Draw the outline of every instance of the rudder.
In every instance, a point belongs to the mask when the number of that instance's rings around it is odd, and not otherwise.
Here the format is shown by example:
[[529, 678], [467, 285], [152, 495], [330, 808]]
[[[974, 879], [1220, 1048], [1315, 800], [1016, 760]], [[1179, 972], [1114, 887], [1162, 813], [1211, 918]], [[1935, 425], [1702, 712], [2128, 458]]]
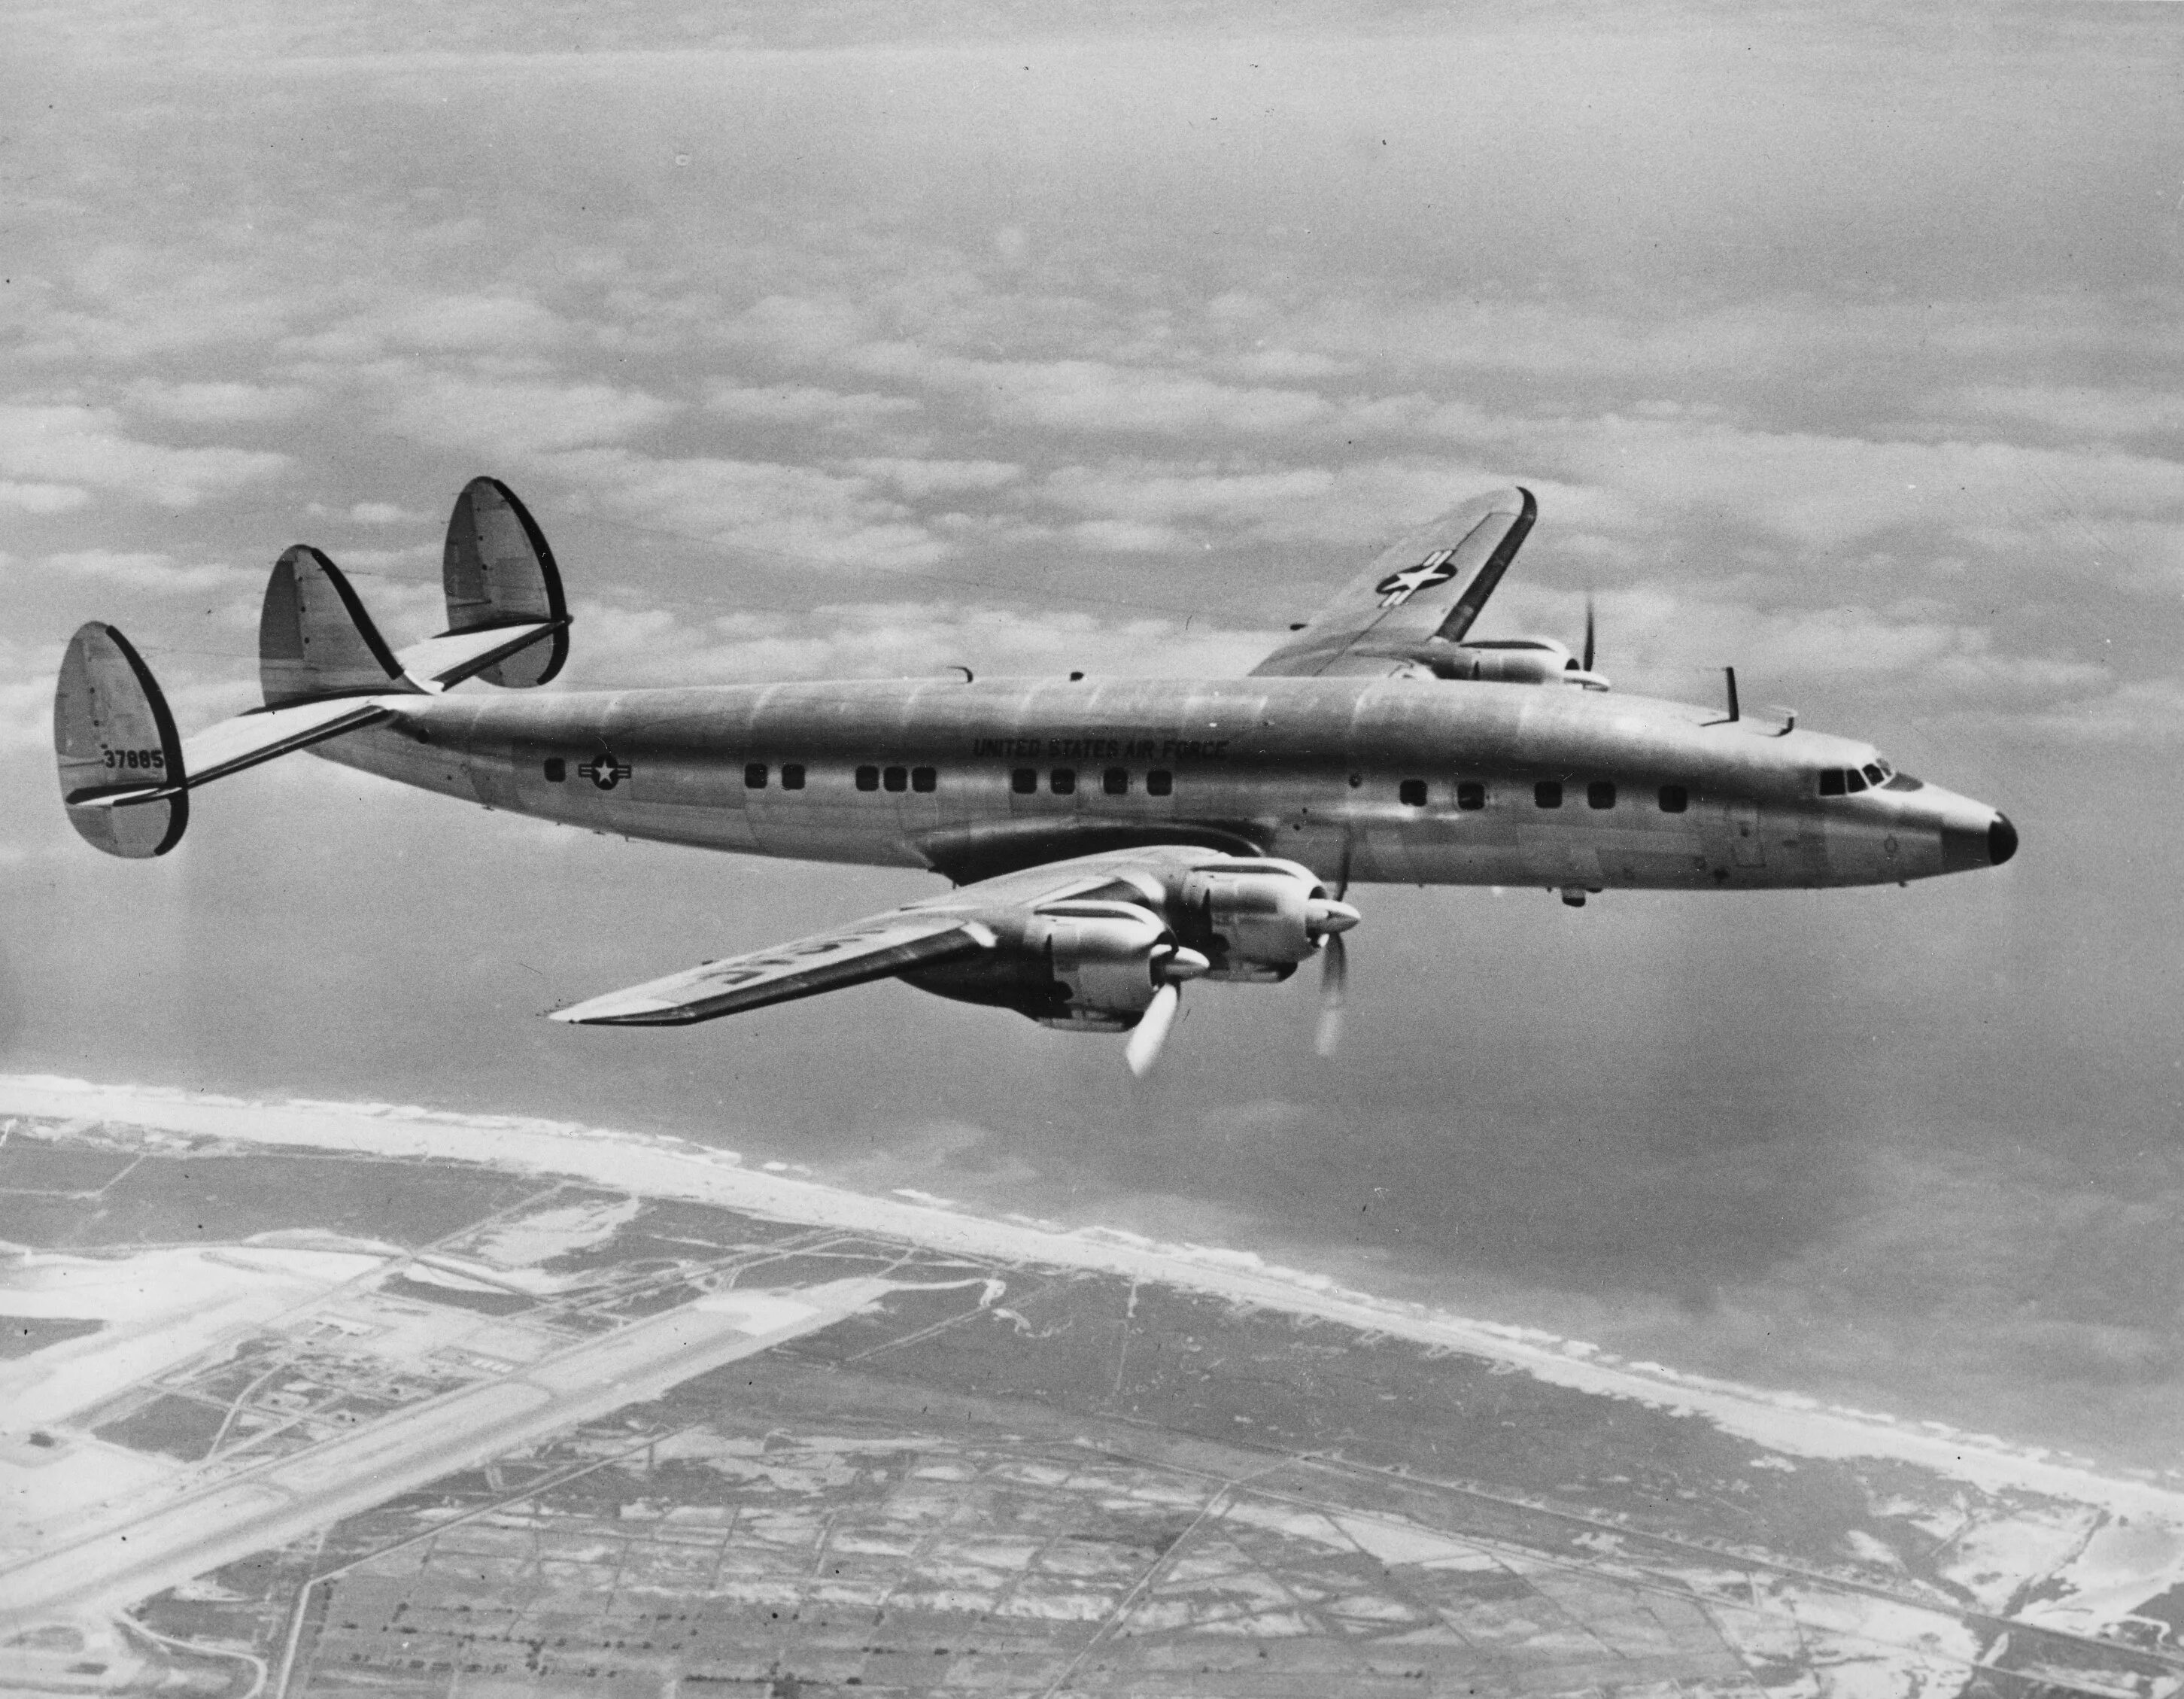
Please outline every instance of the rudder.
[[492, 664], [474, 675], [496, 685], [522, 688], [545, 683], [560, 673], [568, 654], [567, 610], [557, 565], [542, 532], [520, 499], [500, 480], [482, 476], [473, 479], [456, 499], [444, 544], [443, 577], [450, 635], [545, 622], [554, 625], [549, 641], [526, 647]]
[[117, 628], [93, 621], [76, 631], [63, 659], [54, 702], [54, 744], [63, 800], [70, 824], [85, 840], [108, 854], [134, 860], [164, 855], [181, 840], [189, 819], [181, 741], [160, 688], [136, 650]]

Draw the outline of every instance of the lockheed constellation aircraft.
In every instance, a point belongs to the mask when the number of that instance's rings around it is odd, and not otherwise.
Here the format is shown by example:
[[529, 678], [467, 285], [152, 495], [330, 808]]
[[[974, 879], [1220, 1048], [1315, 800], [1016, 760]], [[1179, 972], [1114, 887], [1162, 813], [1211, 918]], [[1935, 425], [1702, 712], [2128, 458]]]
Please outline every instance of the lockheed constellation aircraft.
[[[1474, 499], [1401, 539], [1241, 679], [933, 677], [515, 695], [561, 671], [572, 625], [554, 559], [533, 518], [505, 484], [479, 477], [456, 500], [443, 554], [448, 630], [398, 653], [386, 644], [343, 573], [316, 549], [292, 547], [273, 568], [259, 626], [264, 706], [182, 739], [139, 652], [112, 626], [86, 623], [70, 643], [56, 692], [55, 744], [68, 818], [92, 845], [125, 858], [163, 855], [181, 839], [196, 787], [296, 749], [484, 805], [610, 833], [756, 855], [928, 869], [956, 888], [764, 951], [720, 960], [558, 1011], [556, 1020], [614, 1025], [686, 1024], [891, 976], [944, 997], [1011, 1009], [1063, 1030], [1130, 1033], [1125, 1056], [1139, 1074], [1155, 1061], [1190, 980], [1279, 983], [1315, 955], [1323, 961], [1320, 1049], [1333, 1048], [1343, 999], [1350, 886], [1373, 882], [1546, 886], [1575, 905], [1606, 888], [1730, 890], [1898, 883], [2007, 862], [2018, 835], [1997, 811], [1896, 771], [1870, 744], [1739, 713], [1732, 671], [1724, 710], [1614, 694], [1594, 669], [1591, 618], [1582, 657], [1552, 638], [1475, 641], [1467, 635], [1535, 522], [1534, 496], [1517, 487]], [[500, 690], [454, 694], [473, 677]]]

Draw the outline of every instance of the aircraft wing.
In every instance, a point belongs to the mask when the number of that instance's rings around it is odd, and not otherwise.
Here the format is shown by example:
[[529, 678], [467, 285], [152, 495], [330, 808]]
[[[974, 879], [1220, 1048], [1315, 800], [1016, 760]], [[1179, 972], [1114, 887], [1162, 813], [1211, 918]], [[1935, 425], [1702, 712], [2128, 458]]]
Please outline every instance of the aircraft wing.
[[1146, 849], [1088, 855], [1006, 874], [774, 948], [718, 961], [552, 1011], [551, 1019], [574, 1024], [671, 1025], [708, 1020], [867, 982], [996, 948], [1000, 931], [1046, 904], [1108, 896], [1142, 903], [1149, 899], [1142, 877], [1206, 860], [1212, 853], [1197, 845], [1160, 845]]
[[858, 984], [992, 948], [994, 934], [967, 915], [897, 910], [765, 950], [720, 960], [554, 1011], [551, 1019], [575, 1024], [684, 1025]]
[[1407, 662], [1403, 651], [1430, 640], [1460, 641], [1490, 596], [1535, 521], [1537, 506], [1529, 491], [1513, 487], [1468, 502], [1404, 537], [1254, 669], [1254, 676], [1367, 676], [1394, 673]]

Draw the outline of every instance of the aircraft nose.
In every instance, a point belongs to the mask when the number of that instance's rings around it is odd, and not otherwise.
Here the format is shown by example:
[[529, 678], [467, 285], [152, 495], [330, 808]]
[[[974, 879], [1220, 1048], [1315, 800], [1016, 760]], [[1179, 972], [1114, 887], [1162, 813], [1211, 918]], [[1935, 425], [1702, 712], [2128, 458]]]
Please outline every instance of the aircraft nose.
[[2013, 858], [2019, 846], [2018, 833], [2007, 816], [1994, 810], [1981, 808], [1977, 813], [1943, 818], [1941, 834], [1943, 862], [1945, 872], [1970, 871], [2002, 865]]

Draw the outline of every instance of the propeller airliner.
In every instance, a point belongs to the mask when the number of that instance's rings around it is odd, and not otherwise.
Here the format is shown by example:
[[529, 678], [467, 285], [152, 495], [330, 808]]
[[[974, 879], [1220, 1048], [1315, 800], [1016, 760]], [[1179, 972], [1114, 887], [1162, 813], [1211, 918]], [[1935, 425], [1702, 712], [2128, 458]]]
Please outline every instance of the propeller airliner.
[[462, 800], [603, 832], [750, 855], [927, 869], [955, 888], [767, 950], [705, 963], [554, 1011], [557, 1021], [624, 1027], [697, 1022], [884, 978], [1078, 1033], [1123, 1033], [1133, 1072], [1152, 1067], [1192, 980], [1279, 983], [1316, 956], [1322, 964], [1318, 1048], [1331, 1050], [1340, 1024], [1351, 886], [1377, 883], [1547, 887], [1574, 905], [1608, 888], [1718, 891], [1899, 883], [2008, 861], [2018, 834], [1997, 810], [1898, 772], [1869, 744], [1740, 713], [1731, 672], [1726, 710], [1618, 694], [1595, 669], [1591, 617], [1582, 656], [1551, 638], [1474, 641], [1467, 635], [1535, 523], [1535, 499], [1521, 487], [1483, 495], [1402, 538], [1242, 678], [914, 678], [532, 694], [562, 670], [572, 625], [554, 555], [526, 506], [497, 479], [476, 478], [456, 499], [443, 556], [448, 629], [398, 652], [386, 643], [345, 575], [317, 549], [291, 547], [274, 566], [260, 616], [261, 707], [182, 738], [140, 652], [112, 625], [86, 623], [69, 643], [57, 687], [53, 736], [67, 817], [94, 847], [124, 858], [163, 855], [182, 839], [195, 788], [297, 749]]

